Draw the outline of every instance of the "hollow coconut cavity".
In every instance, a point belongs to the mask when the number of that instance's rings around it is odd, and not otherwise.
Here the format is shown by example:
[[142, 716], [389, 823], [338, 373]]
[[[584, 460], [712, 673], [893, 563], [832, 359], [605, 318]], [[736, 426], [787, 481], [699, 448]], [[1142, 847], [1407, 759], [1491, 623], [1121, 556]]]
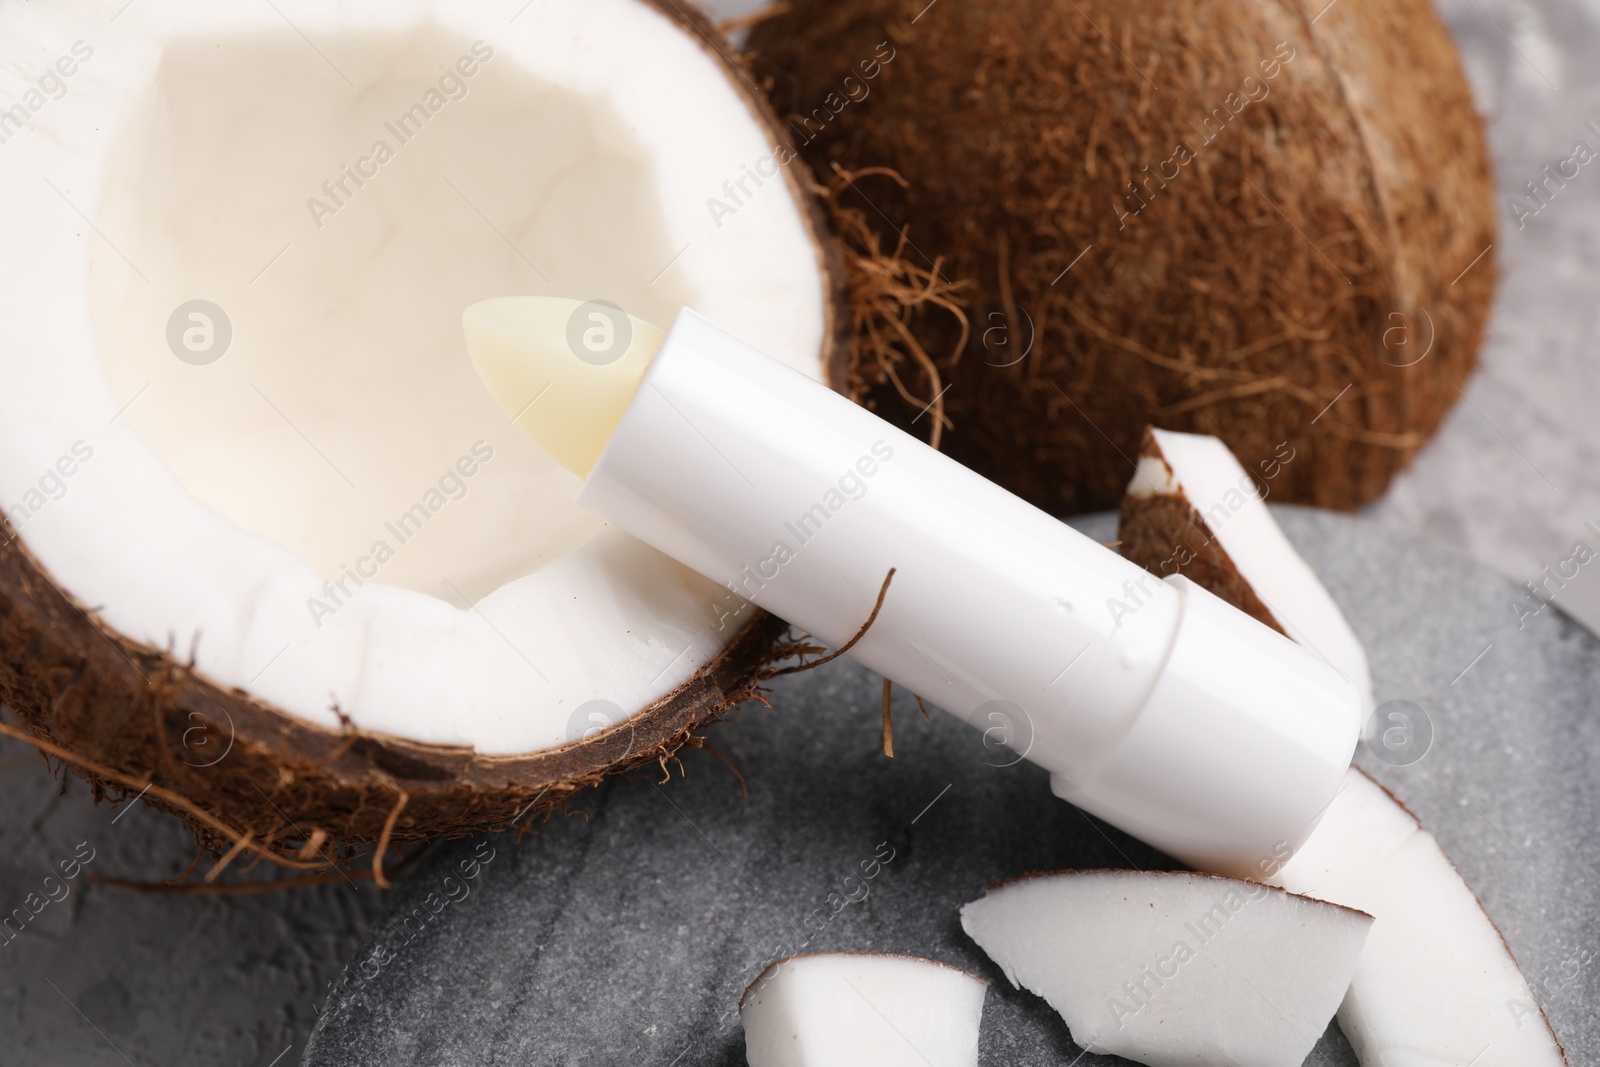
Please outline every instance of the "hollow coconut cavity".
[[[322, 843], [395, 842], [493, 824], [558, 803], [605, 770], [665, 757], [700, 724], [750, 693], [783, 625], [576, 507], [577, 481], [517, 434], [476, 380], [459, 332], [463, 307], [512, 292], [604, 299], [664, 325], [687, 305], [811, 376], [838, 362], [839, 275], [801, 164], [780, 165], [770, 114], [709, 24], [638, 0], [463, 5], [439, 3], [135, 4], [119, 11], [19, 6], [0, 11], [4, 95], [21, 102], [0, 116], [4, 329], [0, 360], [0, 695], [44, 748], [102, 788], [146, 796], [191, 818], [206, 844], [318, 856]], [[706, 199], [741, 179], [748, 194], [731, 216], [709, 214]]]

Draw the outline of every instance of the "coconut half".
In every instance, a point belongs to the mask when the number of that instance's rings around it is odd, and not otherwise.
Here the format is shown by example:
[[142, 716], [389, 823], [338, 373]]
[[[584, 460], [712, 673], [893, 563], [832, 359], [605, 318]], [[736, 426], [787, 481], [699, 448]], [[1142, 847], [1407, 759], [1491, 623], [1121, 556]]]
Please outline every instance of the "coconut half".
[[1236, 879], [1184, 871], [1088, 870], [1031, 876], [995, 886], [960, 910], [962, 929], [1001, 967], [1009, 981], [1042, 997], [1067, 1021], [1073, 1040], [1087, 1052], [1118, 1055], [1156, 1067], [1222, 1063], [1243, 1067], [1300, 1067], [1329, 1023], [1356, 969], [1373, 918], [1363, 912]]
[[939, 405], [949, 418], [946, 452], [1053, 515], [1114, 507], [1144, 424], [1154, 420], [1221, 437], [1251, 464], [1288, 440], [1301, 454], [1279, 482], [1280, 499], [1348, 509], [1378, 497], [1441, 423], [1473, 368], [1494, 291], [1497, 206], [1486, 136], [1452, 38], [1431, 0], [1189, 0], [1127, 0], [1095, 6], [1073, 1], [790, 0], [753, 28], [749, 42], [804, 155], [821, 173], [889, 168], [910, 183], [859, 182], [850, 199], [887, 245], [904, 240], [918, 261], [970, 286], [967, 329], [935, 315], [910, 325], [927, 358], [872, 391], [877, 410], [915, 432], [929, 425], [922, 408], [949, 383]]
[[[219, 5], [187, 0], [0, 9], [0, 95], [21, 102], [0, 116], [0, 234], [9, 278], [0, 291], [0, 694], [31, 733], [100, 785], [137, 792], [196, 817], [210, 845], [254, 835], [253, 847], [413, 838], [506, 822], [531, 803], [548, 807], [603, 770], [665, 755], [696, 726], [746, 695], [782, 624], [576, 507], [577, 481], [519, 436], [478, 383], [459, 335], [461, 309], [483, 298], [522, 292], [608, 300], [649, 321], [668, 322], [687, 305], [814, 378], [839, 365], [839, 274], [806, 178], [775, 146], [774, 122], [745, 69], [707, 23], [676, 5], [627, 0]], [[726, 183], [745, 191], [731, 215], [707, 211]]]
[[739, 1006], [746, 1033], [746, 1054], [749, 1067], [977, 1067], [978, 1040], [987, 981], [934, 960], [882, 953], [834, 953], [793, 956], [772, 964], [747, 989]]

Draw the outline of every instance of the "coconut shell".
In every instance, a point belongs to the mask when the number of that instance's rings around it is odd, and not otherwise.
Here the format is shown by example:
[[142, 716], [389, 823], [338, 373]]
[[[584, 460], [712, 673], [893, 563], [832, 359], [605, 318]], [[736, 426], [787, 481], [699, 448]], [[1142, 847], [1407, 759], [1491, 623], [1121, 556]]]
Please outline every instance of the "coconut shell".
[[[891, 167], [910, 184], [857, 184], [865, 213], [890, 247], [903, 232], [919, 265], [938, 263], [949, 281], [972, 280], [971, 337], [962, 345], [947, 317], [919, 318], [912, 326], [946, 384], [947, 452], [1042, 507], [1062, 513], [1116, 506], [1147, 423], [1219, 437], [1248, 465], [1288, 440], [1299, 455], [1277, 487], [1284, 499], [1348, 509], [1379, 496], [1437, 427], [1473, 367], [1494, 287], [1492, 183], [1483, 131], [1452, 42], [1428, 0], [1308, 0], [1304, 3], [1131, 0], [1112, 5], [1031, 0], [928, 4], [926, 0], [793, 0], [786, 13], [756, 26], [750, 42], [797, 145], [818, 171]], [[862, 399], [907, 426], [920, 410], [881, 385]]]
[[557, 808], [608, 774], [648, 764], [661, 765], [700, 728], [755, 692], [760, 669], [793, 650], [781, 640], [787, 624], [759, 611], [721, 652], [684, 684], [630, 719], [580, 742], [523, 756], [486, 758], [468, 748], [437, 746], [349, 729], [340, 733], [304, 721], [236, 689], [224, 689], [181, 663], [171, 652], [139, 644], [119, 634], [57, 587], [4, 520], [0, 520], [0, 697], [40, 747], [94, 787], [96, 797], [143, 794], [146, 800], [189, 821], [203, 846], [223, 852], [244, 839], [275, 853], [292, 853], [314, 838], [319, 846], [302, 858], [308, 867], [321, 867], [360, 844], [409, 842], [529, 821]]
[[[188, 821], [202, 847], [231, 859], [247, 851], [285, 867], [325, 871], [371, 851], [377, 880], [386, 846], [529, 823], [563, 806], [607, 775], [647, 766], [660, 775], [680, 746], [701, 743], [697, 731], [742, 701], [760, 697], [759, 683], [774, 662], [815, 649], [787, 639], [787, 623], [758, 610], [720, 653], [683, 684], [632, 717], [583, 741], [522, 756], [486, 757], [466, 748], [437, 746], [355, 730], [329, 731], [241, 691], [220, 686], [186, 664], [181, 650], [150, 647], [121, 635], [57, 584], [4, 516], [0, 516], [0, 701], [16, 722], [0, 721], [0, 732], [30, 741], [55, 765], [88, 780], [97, 799], [137, 796]], [[816, 249], [824, 296], [823, 376], [830, 384], [847, 381], [846, 347], [856, 317], [849, 308], [844, 256], [830, 233], [829, 207], [804, 162], [796, 160], [781, 170]], [[780, 124], [745, 64], [709, 22], [694, 9], [664, 2], [656, 5], [729, 72], [728, 81], [778, 143]], [[872, 256], [853, 249], [849, 261], [856, 270]]]

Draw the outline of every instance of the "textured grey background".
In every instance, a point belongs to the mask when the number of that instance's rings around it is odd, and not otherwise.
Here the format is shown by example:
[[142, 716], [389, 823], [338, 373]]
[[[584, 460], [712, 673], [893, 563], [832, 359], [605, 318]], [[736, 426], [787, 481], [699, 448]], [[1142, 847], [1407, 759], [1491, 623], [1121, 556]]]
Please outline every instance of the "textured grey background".
[[[922, 720], [908, 697], [898, 704], [895, 760], [878, 754], [878, 677], [851, 662], [775, 685], [773, 711], [748, 708], [712, 730], [710, 739], [749, 779], [749, 796], [722, 762], [706, 752], [685, 756], [686, 776], [659, 787], [652, 776], [609, 783], [583, 804], [587, 817], [558, 820], [519, 846], [504, 842], [459, 909], [447, 908], [417, 934], [386, 922], [354, 959], [375, 974], [336, 1000], [312, 1037], [308, 1065], [676, 1064], [682, 1067], [735, 1067], [743, 1062], [742, 1030], [731, 1010], [767, 960], [798, 951], [879, 950], [937, 957], [990, 978], [981, 1062], [1034, 1067], [1072, 1062], [1078, 1053], [1055, 1014], [1039, 999], [1015, 991], [958, 928], [957, 908], [993, 882], [1029, 871], [1071, 867], [1172, 865], [1152, 850], [1052, 798], [1042, 770], [984, 746], [980, 732], [942, 713]], [[1413, 700], [1432, 718], [1435, 744], [1419, 762], [1403, 769], [1360, 758], [1430, 826], [1487, 905], [1543, 998], [1576, 1066], [1600, 1063], [1600, 967], [1569, 965], [1595, 944], [1600, 900], [1600, 842], [1591, 831], [1600, 809], [1600, 641], [1552, 611], [1518, 631], [1503, 609], [1515, 588], [1499, 576], [1357, 518], [1293, 509], [1278, 512], [1292, 538], [1324, 576], [1372, 653], [1377, 698]], [[844, 907], [812, 936], [800, 925], [861, 861], [883, 853], [882, 841], [895, 851], [862, 903]], [[391, 916], [415, 912], [475, 845], [461, 842], [438, 851], [407, 881]], [[1309, 1063], [1354, 1065], [1343, 1036], [1330, 1028]], [[1088, 527], [1105, 540], [1115, 528], [1105, 516]], [[1085, 1056], [1083, 1067], [1124, 1060]]]
[[176, 877], [192, 855], [190, 834], [178, 821], [140, 803], [96, 808], [84, 783], [68, 777], [63, 791], [44, 771], [32, 748], [3, 738], [0, 744], [0, 910], [7, 914], [33, 892], [45, 896], [43, 880], [87, 842], [94, 858], [70, 885], [70, 896], [48, 904], [16, 940], [0, 946], [0, 1066], [91, 1067], [102, 1065], [266, 1065], [293, 1046], [278, 1067], [294, 1064], [325, 990], [366, 932], [382, 896], [368, 885], [317, 888], [246, 897], [157, 896], [86, 884], [90, 873], [148, 881]]
[[[1600, 547], [1584, 524], [1600, 518], [1600, 365], [1594, 349], [1600, 306], [1594, 295], [1600, 270], [1600, 160], [1588, 164], [1520, 229], [1509, 204], [1544, 167], [1570, 155], [1579, 138], [1600, 151], [1600, 138], [1583, 128], [1590, 119], [1600, 124], [1600, 5], [1593, 0], [1441, 0], [1440, 8], [1460, 47], [1480, 109], [1486, 114], [1500, 193], [1496, 252], [1503, 275], [1480, 370], [1438, 435], [1370, 513], [1387, 524], [1428, 533], [1522, 581], [1536, 579], [1583, 538]], [[1600, 628], [1600, 583], [1590, 566], [1557, 595], [1557, 603], [1592, 628]]]
[[[1600, 367], [1590, 353], [1600, 308], [1592, 293], [1600, 251], [1600, 167], [1588, 166], [1521, 230], [1507, 208], [1509, 195], [1568, 152], [1588, 119], [1600, 119], [1600, 6], [1593, 1], [1441, 0], [1486, 116], [1503, 194], [1497, 247], [1504, 275], [1481, 371], [1437, 438], [1370, 514], [1382, 524], [1439, 538], [1522, 582], [1566, 554], [1600, 510]], [[23, 939], [0, 949], [0, 1064], [288, 1064], [298, 1060], [322, 998], [386, 902], [370, 887], [341, 886], [254, 898], [150, 897], [85, 885], [80, 876], [69, 898], [48, 908]], [[1584, 1007], [1600, 1002], [1591, 964], [1567, 963], [1600, 949], [1594, 929], [1573, 927], [1574, 899], [1598, 869], [1593, 845], [1567, 835], [1568, 813], [1594, 812], [1595, 737], [1553, 729], [1539, 707], [1516, 717], [1467, 685], [1488, 676], [1497, 684], [1549, 684], [1574, 662], [1562, 651], [1587, 648], [1587, 639], [1545, 613], [1538, 638], [1511, 632], [1454, 686], [1437, 680], [1404, 695], [1428, 707], [1462, 707], [1483, 730], [1469, 736], [1441, 723], [1440, 749], [1417, 767], [1385, 776], [1421, 811], [1499, 919], [1540, 984], [1564, 1039], [1594, 1041]], [[28, 749], [0, 741], [0, 906], [9, 909], [38, 887], [46, 871], [85, 840], [97, 851], [89, 871], [146, 880], [173, 876], [187, 863], [186, 834], [177, 824], [147, 807], [96, 808], [75, 780], [61, 794]], [[1401, 575], [1388, 595], [1352, 606], [1358, 630], [1392, 636], [1372, 650], [1382, 684], [1412, 639], [1389, 629], [1388, 611], [1404, 613]], [[1600, 585], [1589, 568], [1560, 592], [1557, 603], [1592, 626], [1600, 625]], [[1508, 605], [1490, 597], [1482, 642], [1465, 650], [1462, 666], [1515, 618]], [[1426, 643], [1455, 619], [1421, 613], [1409, 617]], [[1474, 752], [1458, 779], [1441, 777], [1447, 752]], [[705, 788], [721, 771], [703, 759], [685, 788]], [[1500, 657], [1534, 642], [1544, 651], [1510, 666]], [[485, 880], [511, 869], [504, 844]], [[1592, 691], [1591, 667], [1568, 682]], [[1318, 559], [1335, 570], [1360, 561]], [[471, 975], [476, 961], [463, 957], [458, 974]], [[1454, 781], [1483, 815], [1450, 787]], [[779, 721], [758, 711], [752, 722]]]

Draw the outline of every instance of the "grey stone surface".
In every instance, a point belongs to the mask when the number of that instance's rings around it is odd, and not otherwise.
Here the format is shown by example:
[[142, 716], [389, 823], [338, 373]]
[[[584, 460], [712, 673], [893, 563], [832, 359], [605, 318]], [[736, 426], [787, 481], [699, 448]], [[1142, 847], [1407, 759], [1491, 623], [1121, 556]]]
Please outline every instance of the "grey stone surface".
[[[1539, 578], [1545, 565], [1554, 566], [1581, 539], [1600, 550], [1600, 537], [1585, 528], [1600, 519], [1600, 363], [1594, 348], [1600, 305], [1593, 297], [1600, 264], [1600, 159], [1583, 166], [1564, 186], [1549, 185], [1545, 206], [1525, 194], [1526, 182], [1545, 179], [1541, 169], [1571, 155], [1577, 140], [1600, 152], [1600, 133], [1585, 128], [1591, 120], [1600, 125], [1600, 5], [1591, 0], [1440, 0], [1440, 8], [1463, 54], [1465, 66], [1486, 120], [1498, 183], [1499, 233], [1494, 250], [1503, 275], [1478, 372], [1437, 436], [1369, 513], [1399, 528], [1426, 532], [1521, 581]], [[1558, 593], [1557, 602], [1592, 628], [1600, 628], [1600, 568], [1586, 567]], [[1531, 217], [1511, 208], [1514, 201], [1539, 210]]]
[[[179, 821], [141, 803], [95, 806], [81, 780], [53, 781], [33, 748], [0, 738], [0, 916], [29, 906], [29, 893], [47, 902], [13, 940], [0, 937], [0, 1064], [63, 1067], [191, 1064], [286, 1067], [296, 1062], [325, 991], [370, 925], [382, 895], [367, 883], [321, 887], [242, 897], [155, 895], [88, 883], [91, 875], [149, 882], [181, 875], [193, 852], [191, 836]], [[63, 880], [60, 863], [90, 856], [75, 878]]]
[[[748, 779], [748, 797], [732, 771], [709, 752], [686, 754], [683, 774], [662, 785], [653, 774], [608, 784], [583, 802], [584, 815], [554, 820], [530, 841], [461, 842], [441, 850], [410, 876], [323, 1015], [305, 1056], [307, 1065], [617, 1064], [734, 1065], [744, 1062], [737, 999], [769, 960], [798, 951], [875, 950], [933, 956], [991, 979], [982, 1043], [984, 1064], [1066, 1064], [1079, 1054], [1058, 1018], [1041, 1000], [1015, 990], [959, 929], [956, 909], [992, 882], [1029, 871], [1088, 866], [1167, 867], [1171, 861], [1051, 796], [1043, 772], [983, 743], [980, 732], [938, 712], [925, 721], [905, 694], [896, 704], [896, 759], [878, 753], [878, 678], [844, 661], [823, 671], [779, 680], [770, 710], [747, 705], [708, 738]], [[1372, 654], [1378, 700], [1412, 699], [1434, 724], [1433, 749], [1408, 768], [1360, 760], [1420, 814], [1478, 892], [1540, 992], [1576, 1065], [1600, 1063], [1600, 961], [1576, 963], [1593, 949], [1600, 906], [1600, 842], [1593, 833], [1600, 814], [1600, 641], [1554, 610], [1532, 618], [1520, 632], [1507, 605], [1517, 589], [1489, 571], [1360, 519], [1288, 508], [1279, 512], [1287, 530], [1329, 584]], [[1309, 1063], [1354, 1064], [1342, 1037], [1330, 1028]], [[874, 872], [865, 900], [841, 904], [849, 873]], [[459, 871], [476, 849], [494, 853], [468, 880]], [[1088, 524], [1096, 536], [1112, 536], [1107, 517]], [[1083, 1065], [1122, 1061], [1085, 1055]]]

